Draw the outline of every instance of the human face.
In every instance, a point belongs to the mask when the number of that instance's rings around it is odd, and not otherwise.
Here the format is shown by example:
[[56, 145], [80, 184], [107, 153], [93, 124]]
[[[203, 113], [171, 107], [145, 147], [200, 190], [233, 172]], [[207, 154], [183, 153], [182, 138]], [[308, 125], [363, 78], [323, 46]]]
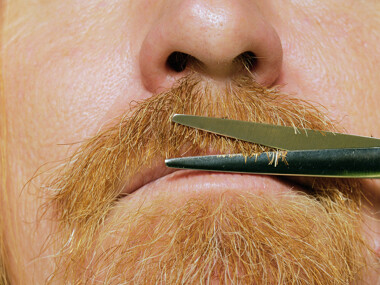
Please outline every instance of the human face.
[[[292, 97], [323, 105], [329, 117], [348, 133], [380, 137], [380, 113], [379, 50], [379, 1], [316, 0], [306, 1], [253, 0], [225, 1], [171, 0], [147, 1], [63, 1], [53, 0], [35, 2], [11, 1], [5, 6], [2, 42], [2, 58], [7, 130], [6, 143], [6, 176], [2, 186], [1, 207], [8, 276], [13, 282], [22, 284], [43, 282], [54, 272], [54, 247], [45, 249], [46, 239], [58, 228], [56, 219], [39, 219], [37, 214], [43, 202], [49, 201], [46, 192], [26, 191], [23, 187], [41, 165], [59, 161], [74, 153], [78, 146], [70, 144], [95, 136], [99, 129], [129, 109], [131, 102], [150, 99], [167, 90], [178, 80], [189, 73], [191, 68], [206, 82], [214, 86], [222, 86], [244, 73], [234, 59], [248, 51], [257, 57], [250, 67], [257, 83], [267, 87], [277, 86]], [[134, 197], [151, 200], [149, 193], [156, 188], [172, 190], [179, 197], [179, 190], [195, 184], [197, 188], [210, 194], [252, 186], [249, 193], [257, 193], [267, 188], [273, 197], [279, 193], [288, 193], [294, 185], [286, 186], [274, 178], [236, 175], [220, 176], [205, 174], [194, 180], [182, 178], [178, 173], [158, 186], [158, 180], [134, 192]], [[365, 214], [378, 211], [380, 187], [379, 181], [362, 181], [361, 188], [371, 202]], [[379, 253], [378, 222], [366, 218], [363, 234], [371, 247]], [[181, 70], [181, 60], [168, 63], [168, 59], [173, 52], [180, 52], [192, 56], [185, 69]], [[123, 200], [113, 214], [115, 220], [137, 203]], [[43, 184], [43, 174], [32, 181], [32, 187]], [[131, 181], [139, 185], [152, 177]], [[376, 273], [365, 273], [366, 277], [375, 279]], [[234, 186], [225, 186], [225, 181], [233, 181]], [[161, 164], [159, 172], [166, 172]]]

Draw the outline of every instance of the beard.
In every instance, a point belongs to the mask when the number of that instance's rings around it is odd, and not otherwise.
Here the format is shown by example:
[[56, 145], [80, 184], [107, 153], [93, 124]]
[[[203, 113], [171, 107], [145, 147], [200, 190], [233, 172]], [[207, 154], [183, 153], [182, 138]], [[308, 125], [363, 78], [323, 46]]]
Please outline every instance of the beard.
[[107, 284], [133, 283], [140, 284], [231, 284], [346, 284], [361, 278], [362, 271], [365, 266], [365, 245], [360, 236], [360, 215], [345, 203], [334, 203], [329, 199], [316, 200], [299, 193], [274, 197], [253, 194], [243, 191], [225, 191], [219, 195], [204, 193], [184, 198], [174, 194], [162, 195], [140, 205], [136, 211], [124, 206], [113, 210], [112, 217], [106, 224], [101, 235], [108, 234], [104, 240], [97, 239], [91, 246], [93, 250], [84, 263], [86, 267], [81, 277], [87, 282], [96, 278]]
[[329, 131], [335, 131], [336, 127], [321, 110], [322, 108], [281, 93], [276, 89], [266, 89], [247, 76], [230, 82], [223, 87], [202, 81], [197, 75], [191, 74], [177, 83], [172, 89], [132, 105], [117, 121], [84, 142], [67, 161], [57, 168], [43, 188], [45, 198], [44, 213], [54, 221], [55, 227], [48, 241], [55, 248], [54, 259], [57, 268], [48, 280], [55, 281], [64, 280], [69, 283], [142, 284], [193, 284], [214, 283], [273, 284], [345, 284], [360, 280], [368, 267], [366, 259], [373, 254], [362, 237], [361, 200], [360, 183], [353, 180], [327, 179], [314, 179], [305, 191], [275, 195], [269, 193], [253, 194], [245, 189], [238, 191], [179, 193], [171, 191], [137, 200], [130, 186], [143, 171], [164, 158], [213, 152], [224, 153], [241, 153], [248, 156], [275, 149], [212, 134], [170, 123], [171, 116], [176, 113], [217, 117]]

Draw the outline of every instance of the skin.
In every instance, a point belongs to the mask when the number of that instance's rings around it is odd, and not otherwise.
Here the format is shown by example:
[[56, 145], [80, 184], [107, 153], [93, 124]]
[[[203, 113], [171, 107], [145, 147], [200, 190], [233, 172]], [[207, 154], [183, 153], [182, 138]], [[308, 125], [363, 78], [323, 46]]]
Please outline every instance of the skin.
[[[94, 134], [101, 126], [127, 109], [131, 101], [145, 99], [169, 87], [188, 71], [178, 73], [165, 66], [166, 59], [172, 52], [179, 51], [189, 54], [198, 59], [205, 67], [198, 71], [206, 78], [222, 82], [228, 81], [235, 71], [233, 59], [243, 52], [252, 51], [259, 59], [254, 69], [258, 82], [267, 86], [281, 85], [281, 90], [303, 99], [321, 104], [326, 107], [329, 115], [347, 132], [353, 134], [380, 137], [380, 86], [380, 49], [378, 45], [380, 38], [380, 6], [378, 1], [316, 0], [305, 1], [255, 0], [241, 0], [237, 1], [219, 0], [99, 1], [66, 1], [50, 0], [32, 4], [13, 0], [5, 7], [2, 40], [2, 64], [7, 123], [6, 187], [1, 189], [6, 195], [8, 208], [14, 210], [5, 215], [5, 227], [12, 228], [6, 235], [8, 247], [18, 249], [9, 253], [10, 277], [15, 284], [45, 280], [53, 268], [48, 259], [31, 262], [37, 255], [51, 228], [46, 221], [36, 226], [35, 216], [40, 205], [34, 194], [21, 189], [43, 163], [64, 159], [74, 148], [63, 144], [73, 143]], [[368, 180], [364, 184], [374, 213], [379, 210], [380, 181]], [[366, 231], [374, 249], [379, 251], [379, 226], [376, 220], [368, 219]]]

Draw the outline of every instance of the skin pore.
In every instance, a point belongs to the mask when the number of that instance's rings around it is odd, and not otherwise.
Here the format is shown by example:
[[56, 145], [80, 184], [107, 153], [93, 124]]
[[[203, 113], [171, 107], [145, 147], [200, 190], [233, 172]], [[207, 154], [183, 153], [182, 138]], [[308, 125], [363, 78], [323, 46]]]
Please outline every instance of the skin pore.
[[[113, 119], [126, 114], [130, 110], [131, 102], [155, 99], [189, 71], [177, 73], [169, 69], [164, 72], [160, 60], [176, 50], [190, 54], [203, 64], [203, 68], [195, 69], [203, 78], [223, 94], [225, 86], [230, 86], [232, 68], [229, 59], [249, 50], [258, 54], [257, 69], [253, 71], [258, 82], [268, 87], [279, 85], [279, 89], [295, 100], [302, 100], [326, 107], [324, 111], [341, 129], [353, 134], [380, 137], [380, 117], [379, 82], [379, 5], [376, 1], [246, 1], [168, 1], [53, 1], [10, 1], [3, 9], [4, 21], [2, 29], [2, 73], [4, 85], [1, 103], [6, 112], [2, 112], [2, 170], [1, 203], [1, 235], [0, 246], [3, 242], [3, 258], [8, 277], [12, 284], [42, 283], [57, 269], [54, 264], [65, 264], [54, 258], [58, 246], [51, 237], [63, 225], [67, 227], [61, 234], [72, 233], [73, 222], [59, 223], [56, 197], [46, 185], [51, 186], [51, 177], [61, 177], [51, 170], [33, 180], [30, 187], [22, 188], [42, 165], [54, 162], [59, 165], [82, 145], [113, 126], [117, 129], [121, 120]], [[143, 233], [155, 228], [153, 238], [167, 221], [176, 221], [187, 212], [203, 217], [224, 214], [231, 220], [245, 216], [243, 209], [253, 209], [248, 204], [241, 204], [237, 211], [230, 206], [231, 192], [227, 192], [225, 211], [218, 211], [208, 202], [205, 209], [191, 207], [194, 194], [157, 197], [165, 203], [153, 202], [148, 185], [141, 191], [136, 191], [136, 204], [124, 199], [114, 208], [107, 204], [111, 213], [109, 218], [94, 215], [95, 206], [89, 214], [106, 223], [100, 232], [116, 232], [116, 238], [136, 244], [134, 240], [128, 240], [126, 230], [128, 222], [135, 233], [142, 223], [144, 230], [137, 236], [143, 241]], [[327, 186], [322, 183], [320, 188], [339, 189], [353, 206], [340, 213], [338, 224], [357, 214], [359, 205], [373, 213], [378, 212], [380, 185], [378, 181], [362, 181], [360, 186]], [[264, 39], [271, 38], [256, 50], [255, 40], [251, 40], [238, 51], [233, 50], [241, 43], [230, 45], [237, 31], [248, 29], [254, 35], [260, 34], [260, 30], [253, 29], [255, 23], [233, 20], [250, 18], [245, 13], [263, 20], [256, 25], [265, 30]], [[362, 228], [372, 249], [377, 252], [379, 227], [376, 220], [366, 218]], [[131, 214], [138, 203], [138, 198], [153, 203], [143, 215], [129, 223]], [[100, 274], [104, 264], [112, 265], [110, 256], [106, 255], [93, 267], [99, 278], [115, 282], [111, 274]], [[75, 252], [77, 259], [71, 266], [94, 264], [90, 262], [86, 246]], [[370, 284], [376, 284], [376, 264], [369, 258], [370, 268], [361, 276]], [[88, 244], [88, 248], [112, 249], [115, 237], [104, 236], [104, 244]], [[200, 201], [219, 199], [218, 187], [209, 189], [199, 197]], [[333, 189], [330, 196], [335, 203], [323, 202], [327, 207], [345, 209]], [[138, 263], [140, 251], [136, 251], [135, 258], [115, 266], [111, 271], [117, 276], [119, 267]], [[359, 187], [373, 205], [368, 206], [365, 201], [349, 192]], [[289, 202], [308, 205], [313, 202], [298, 196]], [[367, 247], [360, 247], [360, 236], [349, 235], [363, 254]], [[153, 210], [164, 215], [165, 219], [149, 219]], [[150, 252], [157, 250], [169, 238], [164, 236]], [[81, 280], [94, 280], [91, 271], [86, 271]], [[264, 205], [276, 205], [276, 199], [259, 198], [265, 200]], [[252, 228], [254, 224], [237, 223], [241, 229]], [[162, 204], [175, 205], [174, 209], [158, 209]], [[276, 107], [283, 99], [284, 93], [274, 99]], [[326, 216], [320, 213], [318, 221], [328, 223]], [[246, 189], [235, 189], [237, 193], [247, 196]], [[92, 222], [93, 237], [100, 233]], [[219, 278], [220, 272], [216, 269], [210, 278]], [[306, 278], [306, 271], [299, 270], [299, 278]], [[218, 150], [236, 149], [236, 146], [223, 148], [216, 144]], [[295, 275], [296, 266], [284, 271]], [[333, 228], [332, 223], [325, 227], [317, 223], [320, 229]], [[58, 205], [63, 206], [61, 213], [69, 207], [61, 201]], [[352, 231], [360, 221], [353, 218]], [[269, 59], [266, 50], [278, 56]], [[199, 275], [206, 277], [207, 265]], [[205, 93], [217, 98], [218, 92]], [[278, 49], [277, 39], [281, 42], [281, 55]], [[268, 188], [281, 187], [270, 182]], [[314, 204], [311, 215], [320, 207]], [[268, 273], [266, 281], [271, 282], [273, 277]], [[75, 278], [70, 270], [66, 278]], [[132, 280], [127, 270], [124, 278]], [[174, 259], [163, 259], [167, 265]], [[83, 215], [83, 199], [79, 205]], [[312, 123], [313, 128], [324, 128]], [[44, 208], [48, 212], [41, 218]], [[219, 221], [211, 218], [208, 223]], [[63, 278], [60, 271], [56, 278]], [[152, 267], [160, 263], [152, 262]]]

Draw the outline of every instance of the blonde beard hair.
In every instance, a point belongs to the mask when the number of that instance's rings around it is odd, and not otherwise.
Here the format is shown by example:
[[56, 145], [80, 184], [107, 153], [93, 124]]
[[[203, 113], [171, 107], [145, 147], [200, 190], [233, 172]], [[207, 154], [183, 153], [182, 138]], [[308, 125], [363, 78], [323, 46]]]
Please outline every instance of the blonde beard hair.
[[55, 246], [56, 271], [49, 278], [50, 282], [61, 280], [71, 283], [96, 283], [100, 280], [105, 284], [134, 283], [206, 283], [213, 281], [254, 283], [341, 284], [360, 278], [365, 268], [365, 255], [372, 254], [359, 234], [361, 197], [360, 184], [347, 180], [315, 180], [312, 190], [317, 193], [315, 197], [298, 195], [280, 203], [268, 196], [251, 196], [247, 194], [228, 193], [220, 197], [215, 194], [201, 195], [180, 206], [168, 209], [171, 197], [144, 204], [138, 213], [128, 212], [133, 203], [118, 210], [122, 201], [133, 199], [134, 195], [122, 192], [139, 171], [151, 165], [156, 158], [203, 153], [210, 149], [226, 153], [240, 153], [251, 155], [272, 149], [222, 137], [170, 123], [172, 113], [183, 113], [262, 122], [322, 130], [333, 130], [334, 126], [322, 112], [311, 104], [278, 92], [276, 88], [268, 89], [260, 86], [249, 76], [233, 80], [223, 90], [203, 81], [195, 74], [190, 74], [170, 90], [137, 103], [113, 125], [84, 142], [70, 158], [52, 172], [52, 177], [39, 194], [47, 201], [43, 207], [45, 216], [56, 222], [56, 229], [46, 247]]
[[361, 218], [356, 206], [352, 201], [343, 200], [333, 201], [328, 198], [316, 199], [299, 193], [276, 197], [268, 195], [258, 195], [246, 192], [227, 191], [221, 194], [203, 193], [187, 197], [176, 194], [164, 194], [152, 200], [136, 205], [133, 197], [123, 205], [114, 209], [110, 219], [99, 232], [91, 245], [91, 255], [83, 251], [84, 260], [70, 260], [71, 264], [70, 272], [66, 272], [75, 283], [92, 284], [99, 282], [103, 284], [296, 284], [347, 284], [361, 279], [366, 265], [367, 247], [360, 234]]

